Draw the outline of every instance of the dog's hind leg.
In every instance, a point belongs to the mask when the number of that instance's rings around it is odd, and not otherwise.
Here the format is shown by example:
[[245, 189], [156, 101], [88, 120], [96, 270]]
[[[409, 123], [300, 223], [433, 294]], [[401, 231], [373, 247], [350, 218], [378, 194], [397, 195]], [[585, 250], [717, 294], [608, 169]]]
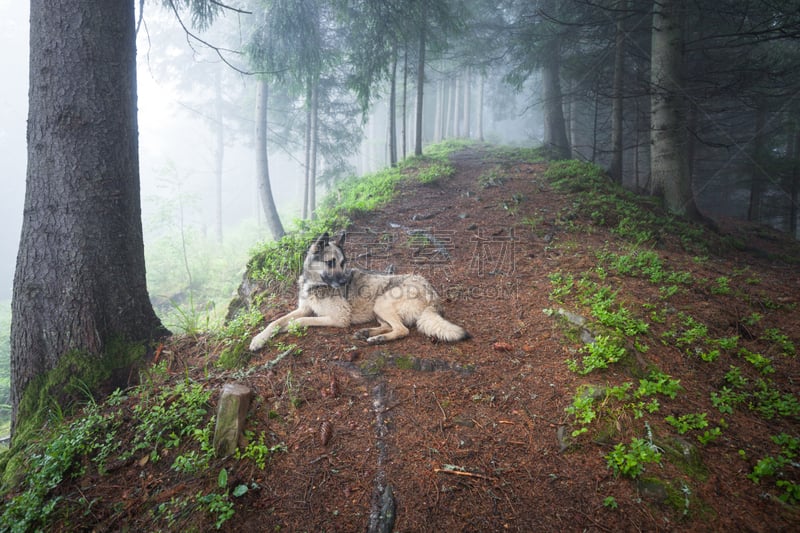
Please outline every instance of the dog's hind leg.
[[380, 344], [405, 337], [409, 334], [409, 330], [404, 324], [400, 316], [395, 309], [394, 302], [390, 299], [380, 299], [375, 302], [374, 312], [381, 324], [381, 328], [373, 328], [376, 330], [381, 330], [379, 334], [371, 336], [366, 340], [370, 344]]
[[380, 319], [380, 326], [372, 328], [367, 328], [359, 330], [354, 334], [355, 338], [362, 340], [366, 340], [373, 337], [386, 333], [390, 332], [393, 328], [386, 322]]

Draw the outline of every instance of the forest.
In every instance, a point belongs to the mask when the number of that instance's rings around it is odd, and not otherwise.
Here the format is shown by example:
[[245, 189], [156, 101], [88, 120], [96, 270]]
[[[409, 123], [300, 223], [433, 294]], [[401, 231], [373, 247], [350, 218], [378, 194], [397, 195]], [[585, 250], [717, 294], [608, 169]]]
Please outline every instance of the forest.
[[[480, 172], [456, 149], [442, 160], [441, 147], [472, 146], [483, 162], [498, 156], [487, 145], [514, 145], [519, 151], [494, 174], [480, 174], [479, 204], [489, 210], [484, 198], [525, 173], [544, 192], [539, 164], [569, 160], [587, 176], [599, 171], [615, 192], [663, 215], [723, 237], [701, 251], [670, 222], [657, 231], [629, 213], [616, 213], [600, 202], [588, 213], [575, 212], [634, 240], [637, 246], [670, 247], [677, 238], [716, 285], [702, 289], [718, 297], [731, 295], [728, 274], [708, 267], [708, 256], [733, 245], [779, 268], [792, 263], [800, 190], [800, 48], [800, 3], [768, 0], [680, 1], [611, 0], [605, 1], [356, 0], [142, 1], [92, 11], [76, 0], [57, 6], [32, 6], [26, 195], [12, 301], [0, 314], [0, 406], [14, 444], [1, 464], [14, 464], [22, 447], [42, 429], [65, 419], [86, 399], [128, 385], [142, 362], [181, 352], [157, 368], [173, 377], [182, 356], [198, 364], [198, 346], [207, 342], [226, 370], [249, 363], [254, 354], [242, 354], [244, 338], [263, 317], [253, 315], [254, 306], [284, 304], [286, 286], [268, 281], [241, 317], [227, 306], [260, 264], [267, 273], [271, 254], [283, 255], [292, 276], [311, 233], [342, 230], [368, 211], [396, 231], [407, 226], [379, 217], [400, 216], [406, 173], [417, 177], [430, 201], [414, 209], [443, 212], [436, 195], [464, 193], [465, 177]], [[212, 184], [198, 202], [188, 191], [194, 176], [168, 162], [160, 172], [161, 200], [149, 204], [144, 197], [145, 132], [137, 122], [137, 92], [145, 71], [164, 81], [200, 121], [212, 147], [203, 156]], [[763, 377], [791, 369], [792, 333], [777, 317], [754, 313], [730, 320], [706, 346], [725, 344], [725, 327], [734, 327], [733, 362], [746, 360], [758, 373], [738, 381], [752, 412], [796, 420], [798, 413], [793, 384]], [[509, 221], [510, 243], [520, 228], [547, 240], [570, 224], [562, 215], [523, 207], [532, 192], [523, 188], [498, 202]], [[770, 438], [783, 454], [765, 478], [788, 476], [797, 440], [788, 430]], [[524, 357], [531, 345], [512, 343], [503, 323], [488, 347]], [[783, 302], [761, 293], [762, 307], [793, 322], [793, 287]], [[552, 294], [578, 287], [554, 270], [545, 274], [554, 287], [544, 306], [563, 301]], [[645, 342], [631, 334], [638, 370], [628, 377], [655, 376], [643, 363]], [[257, 382], [280, 398], [297, 394], [290, 370], [279, 394], [275, 382]], [[565, 248], [590, 246], [598, 261], [616, 265], [601, 242], [564, 244]], [[225, 171], [230, 159], [247, 159], [252, 170], [242, 177]], [[632, 289], [659, 329], [664, 312]], [[797, 485], [792, 481], [776, 499], [795, 505]], [[350, 382], [362, 387], [370, 372], [350, 368]], [[750, 275], [734, 265], [744, 284], [779, 274]], [[290, 432], [286, 425], [271, 437], [277, 451]], [[661, 301], [682, 292], [678, 283], [661, 289]], [[442, 232], [461, 226], [429, 215]], [[401, 354], [377, 355], [402, 370]], [[764, 395], [784, 404], [765, 414]], [[572, 403], [572, 427], [579, 425], [577, 394]], [[279, 417], [298, 417], [293, 399], [288, 413], [276, 408]], [[734, 389], [733, 364], [722, 379]], [[681, 314], [675, 322], [688, 329], [692, 318]], [[630, 399], [626, 390], [612, 388], [617, 400]], [[722, 434], [730, 423], [720, 418], [714, 430]], [[465, 228], [498, 222], [492, 215]], [[212, 495], [193, 504], [214, 508]], [[622, 436], [630, 437], [631, 427], [618, 422]], [[398, 190], [401, 199], [379, 213]], [[448, 408], [432, 393], [446, 421]], [[83, 40], [68, 38], [78, 24]], [[660, 338], [684, 339], [672, 329]], [[577, 357], [567, 369], [581, 375]], [[357, 178], [376, 174], [380, 185]], [[699, 358], [717, 360], [710, 347]], [[768, 343], [763, 360], [755, 344]], [[435, 349], [444, 361], [456, 353]], [[518, 506], [527, 496], [508, 495]], [[706, 430], [704, 446], [717, 438]], [[558, 437], [562, 451], [574, 445]], [[107, 510], [112, 525], [122, 517]], [[454, 475], [481, 477], [476, 470]]]
[[[412, 153], [419, 154], [423, 144], [450, 138], [497, 139], [542, 144], [558, 155], [598, 163], [628, 189], [665, 198], [671, 209], [690, 215], [760, 222], [797, 236], [797, 91], [795, 43], [799, 16], [794, 2], [750, 1], [668, 3], [630, 0], [610, 2], [499, 2], [463, 1], [425, 2], [411, 0], [396, 2], [272, 2], [241, 7], [243, 12], [216, 6], [202, 16], [218, 16], [213, 36], [193, 32], [188, 14], [181, 21], [186, 40], [198, 56], [216, 55], [222, 71], [205, 104], [209, 113], [225, 118], [216, 121], [220, 143], [239, 111], [225, 114], [226, 96], [238, 83], [237, 98], [261, 110], [271, 109], [263, 141], [297, 157], [304, 171], [301, 198], [294, 202], [301, 219], [313, 214], [317, 193], [353, 171], [376, 170], [374, 160], [391, 165]], [[275, 236], [282, 233], [263, 185], [267, 167], [258, 171], [265, 221]], [[193, 20], [203, 30], [208, 20], [195, 13]], [[676, 153], [665, 155], [662, 146]]]

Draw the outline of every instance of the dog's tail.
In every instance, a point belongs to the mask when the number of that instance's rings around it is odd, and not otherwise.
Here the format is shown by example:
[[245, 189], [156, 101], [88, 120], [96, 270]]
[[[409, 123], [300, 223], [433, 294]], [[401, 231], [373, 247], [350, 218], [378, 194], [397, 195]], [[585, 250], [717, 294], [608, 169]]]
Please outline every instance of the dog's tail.
[[463, 328], [448, 321], [441, 316], [435, 307], [429, 306], [423, 310], [416, 322], [417, 329], [424, 334], [442, 341], [449, 342], [454, 342], [470, 338], [470, 334]]

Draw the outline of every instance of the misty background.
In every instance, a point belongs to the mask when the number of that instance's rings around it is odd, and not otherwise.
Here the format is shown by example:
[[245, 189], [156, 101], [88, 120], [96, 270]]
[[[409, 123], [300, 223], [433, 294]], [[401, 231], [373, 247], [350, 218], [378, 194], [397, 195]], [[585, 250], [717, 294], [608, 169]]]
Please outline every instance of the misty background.
[[[232, 297], [252, 245], [270, 237], [260, 218], [252, 142], [254, 77], [237, 71], [221, 61], [215, 50], [189, 39], [172, 12], [148, 3], [137, 39], [140, 169], [143, 218], [149, 290], [159, 315], [184, 305], [213, 307], [224, 317], [225, 299]], [[3, 193], [0, 197], [0, 301], [4, 310], [9, 309], [25, 192], [28, 73], [28, 3], [0, 0], [0, 44], [6, 52], [1, 63], [5, 81], [0, 87], [0, 156], [3, 162]], [[304, 172], [302, 139], [297, 140], [278, 125], [270, 133], [269, 167], [272, 190], [282, 221], [288, 230], [300, 215]], [[498, 142], [536, 144], [542, 134], [529, 100], [506, 87], [499, 106], [486, 105], [483, 129], [485, 138]], [[364, 123], [358, 111], [352, 119], [363, 126], [359, 152], [347, 159], [349, 175], [375, 171], [387, 165], [385, 102], [376, 101]], [[242, 43], [235, 41], [242, 21], [228, 14], [200, 35], [213, 45], [233, 50]], [[222, 84], [224, 145], [221, 192], [216, 190], [215, 169], [218, 117], [214, 112], [215, 84]], [[214, 283], [222, 294], [199, 295], [203, 283]], [[217, 194], [220, 198], [222, 228], [217, 227]], [[318, 195], [325, 196], [324, 168]], [[3, 319], [3, 342], [7, 342], [7, 323]], [[276, 110], [285, 122], [287, 110]], [[202, 300], [215, 299], [209, 306]], [[218, 266], [221, 257], [227, 264]], [[201, 279], [206, 275], [218, 279]]]

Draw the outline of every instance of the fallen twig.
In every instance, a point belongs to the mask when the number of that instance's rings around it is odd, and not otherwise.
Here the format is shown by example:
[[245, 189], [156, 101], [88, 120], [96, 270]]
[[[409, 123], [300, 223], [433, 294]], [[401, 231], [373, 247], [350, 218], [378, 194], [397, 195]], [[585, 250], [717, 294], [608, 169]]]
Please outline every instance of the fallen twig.
[[457, 470], [445, 468], [434, 468], [434, 473], [446, 473], [461, 476], [478, 478], [488, 480], [494, 480], [489, 476], [477, 473], [470, 472], [465, 470]]

